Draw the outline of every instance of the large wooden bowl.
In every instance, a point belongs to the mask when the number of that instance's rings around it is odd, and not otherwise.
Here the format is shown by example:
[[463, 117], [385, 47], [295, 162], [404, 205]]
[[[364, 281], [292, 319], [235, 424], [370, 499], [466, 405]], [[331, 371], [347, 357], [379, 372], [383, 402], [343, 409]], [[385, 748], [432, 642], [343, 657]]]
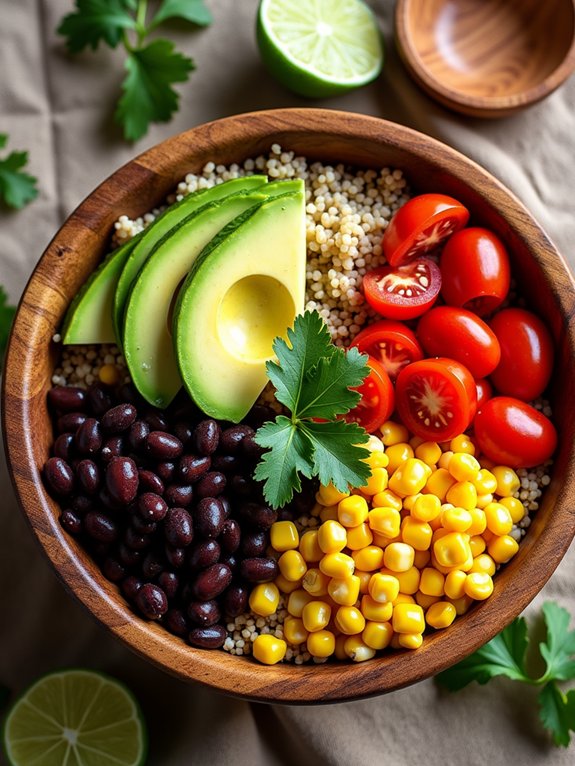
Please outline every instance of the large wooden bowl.
[[[98, 187], [72, 214], [44, 253], [25, 291], [14, 324], [4, 371], [4, 431], [9, 465], [20, 503], [38, 540], [67, 588], [111, 631], [130, 648], [181, 679], [199, 682], [235, 695], [270, 702], [303, 703], [347, 700], [390, 691], [423, 679], [462, 659], [496, 634], [518, 614], [540, 590], [559, 563], [575, 533], [575, 330], [575, 285], [567, 267], [549, 239], [518, 200], [487, 172], [449, 147], [402, 126], [361, 115], [310, 109], [290, 109], [240, 115], [207, 124], [167, 140], [129, 163]], [[493, 597], [478, 604], [446, 630], [428, 636], [419, 650], [386, 654], [363, 664], [330, 663], [320, 666], [283, 665], [268, 667], [218, 651], [195, 650], [154, 623], [145, 621], [132, 612], [114, 584], [105, 580], [89, 557], [60, 527], [57, 507], [44, 490], [39, 471], [48, 456], [53, 434], [45, 401], [57, 352], [51, 339], [72, 297], [109, 247], [112, 224], [121, 212], [136, 217], [157, 205], [184, 175], [199, 171], [206, 162], [230, 163], [267, 151], [273, 143], [313, 158], [376, 168], [389, 165], [404, 169], [414, 191], [439, 191], [455, 196], [471, 209], [474, 223], [489, 226], [505, 241], [512, 255], [514, 271], [532, 307], [545, 319], [555, 339], [557, 350], [555, 417], [561, 436], [550, 486], [515, 559], [497, 575]]]

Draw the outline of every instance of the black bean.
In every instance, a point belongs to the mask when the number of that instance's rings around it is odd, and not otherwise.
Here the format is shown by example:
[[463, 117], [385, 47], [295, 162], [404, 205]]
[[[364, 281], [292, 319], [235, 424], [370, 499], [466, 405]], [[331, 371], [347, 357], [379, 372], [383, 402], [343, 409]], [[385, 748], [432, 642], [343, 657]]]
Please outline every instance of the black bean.
[[84, 527], [87, 534], [93, 539], [99, 542], [106, 543], [114, 542], [118, 536], [118, 528], [116, 523], [107, 515], [99, 511], [89, 511], [84, 518]]
[[173, 433], [182, 443], [185, 448], [190, 442], [192, 438], [193, 432], [193, 426], [190, 422], [186, 421], [179, 421], [175, 423], [173, 429]]
[[126, 598], [131, 601], [134, 601], [137, 593], [143, 584], [142, 580], [132, 575], [130, 575], [123, 580], [121, 584], [121, 589]]
[[165, 562], [161, 556], [153, 552], [149, 552], [145, 557], [142, 563], [142, 573], [146, 579], [155, 579], [163, 570], [165, 566]]
[[172, 568], [176, 569], [180, 569], [183, 565], [185, 561], [186, 553], [186, 548], [173, 547], [167, 544], [164, 549], [165, 556], [168, 563]]
[[167, 503], [172, 506], [188, 507], [191, 503], [193, 498], [194, 492], [193, 488], [191, 484], [170, 484], [166, 487], [164, 495]]
[[242, 578], [249, 582], [265, 582], [273, 580], [279, 573], [279, 568], [276, 561], [272, 558], [262, 557], [256, 558], [247, 558], [240, 562], [240, 573]]
[[218, 447], [220, 435], [220, 428], [217, 422], [212, 419], [206, 419], [197, 424], [194, 430], [192, 442], [195, 449], [200, 455], [210, 455], [215, 452]]
[[235, 474], [230, 476], [228, 484], [232, 493], [237, 496], [243, 498], [248, 498], [253, 495], [253, 481], [248, 477], [242, 474]]
[[130, 549], [140, 551], [148, 549], [153, 541], [150, 535], [141, 534], [134, 529], [133, 526], [128, 526], [125, 531], [124, 536], [124, 542]]
[[255, 431], [267, 421], [274, 420], [277, 414], [276, 412], [266, 405], [254, 405], [245, 418], [245, 422], [248, 423]]
[[166, 515], [168, 508], [168, 506], [164, 499], [155, 493], [148, 492], [141, 495], [138, 500], [138, 512], [142, 519], [146, 521], [161, 521]]
[[71, 501], [71, 508], [77, 513], [83, 516], [89, 511], [93, 509], [95, 505], [93, 498], [82, 494], [78, 494], [73, 497]]
[[264, 452], [264, 448], [257, 444], [255, 440], [255, 434], [253, 433], [246, 436], [242, 442], [241, 447], [241, 453], [250, 463], [258, 462], [261, 458]]
[[219, 444], [219, 450], [226, 454], [232, 455], [239, 454], [242, 443], [245, 437], [254, 433], [253, 429], [249, 426], [244, 424], [239, 424], [228, 428], [222, 431]]
[[110, 510], [117, 511], [124, 508], [123, 504], [119, 502], [111, 495], [107, 487], [105, 485], [100, 488], [97, 496], [100, 503], [108, 509]]
[[209, 469], [211, 465], [211, 459], [209, 456], [183, 455], [179, 461], [178, 470], [178, 474], [181, 479], [188, 483], [193, 483], [199, 480]]
[[55, 386], [49, 390], [47, 395], [50, 408], [54, 411], [63, 413], [83, 410], [86, 406], [87, 399], [85, 390], [77, 387], [69, 386]]
[[66, 496], [72, 493], [74, 485], [74, 475], [72, 469], [66, 461], [59, 457], [51, 457], [46, 462], [44, 468], [44, 479], [49, 490], [54, 494], [58, 496]]
[[223, 595], [222, 600], [222, 607], [226, 615], [232, 617], [236, 617], [247, 611], [248, 605], [249, 591], [246, 585], [240, 583], [236, 583], [229, 586]]
[[148, 435], [146, 442], [147, 453], [153, 457], [160, 460], [171, 460], [180, 456], [183, 450], [183, 446], [179, 439], [165, 431], [151, 431]]
[[131, 403], [123, 403], [111, 408], [102, 416], [101, 423], [102, 429], [108, 433], [120, 433], [127, 430], [135, 422], [137, 415], [137, 410]]
[[167, 630], [176, 635], [182, 637], [186, 636], [188, 634], [190, 627], [185, 614], [181, 609], [173, 608], [168, 610], [163, 619], [163, 624]]
[[109, 556], [102, 562], [102, 571], [105, 577], [112, 582], [117, 583], [121, 582], [126, 577], [126, 570], [122, 563], [113, 557]]
[[[136, 532], [146, 535], [153, 534], [157, 528], [157, 523], [153, 521], [144, 520], [141, 516], [134, 512], [131, 516], [130, 521], [132, 526]], [[135, 511], [138, 507], [136, 502], [133, 506]]]
[[159, 495], [163, 495], [165, 487], [159, 476], [152, 471], [147, 469], [138, 469], [139, 483], [139, 492], [152, 492]]
[[151, 583], [145, 583], [137, 590], [135, 601], [138, 608], [143, 615], [149, 619], [153, 620], [157, 619], [167, 612], [168, 604], [166, 596], [160, 587]]
[[157, 463], [155, 467], [155, 471], [162, 481], [166, 483], [171, 480], [174, 475], [176, 468], [176, 464], [171, 461], [162, 461]]
[[216, 471], [210, 471], [203, 476], [197, 483], [195, 486], [195, 492], [197, 497], [200, 498], [216, 497], [219, 495], [225, 490], [227, 481], [225, 476], [223, 473]]
[[82, 491], [88, 495], [93, 495], [98, 491], [100, 484], [100, 472], [96, 463], [90, 459], [84, 459], [79, 462], [76, 467], [76, 476], [78, 484]]
[[151, 431], [168, 431], [168, 421], [166, 415], [158, 410], [149, 409], [144, 415], [144, 420], [149, 424]]
[[72, 412], [70, 413], [66, 413], [58, 418], [56, 426], [59, 433], [64, 433], [68, 432], [72, 433], [76, 432], [80, 425], [84, 423], [88, 416], [82, 412]]
[[167, 542], [175, 548], [187, 547], [192, 541], [194, 533], [192, 521], [192, 518], [188, 511], [180, 507], [174, 507], [169, 509], [164, 520], [164, 532]]
[[63, 528], [69, 533], [75, 536], [79, 535], [82, 531], [82, 519], [73, 509], [67, 509], [62, 511], [60, 518], [60, 522]]
[[194, 509], [193, 518], [194, 531], [201, 537], [205, 539], [215, 539], [220, 535], [225, 521], [225, 512], [221, 502], [217, 498], [211, 497], [207, 497], [200, 500]]
[[208, 601], [217, 597], [228, 587], [232, 579], [232, 573], [229, 567], [225, 563], [218, 562], [202, 570], [198, 573], [192, 586], [192, 590], [196, 598], [203, 601]]
[[102, 560], [109, 555], [112, 547], [112, 543], [99, 542], [92, 539], [89, 542], [89, 547], [95, 560]]
[[61, 458], [68, 462], [70, 461], [73, 455], [73, 446], [74, 442], [72, 433], [65, 433], [59, 435], [56, 439], [53, 446], [53, 456]]
[[220, 500], [224, 509], [225, 517], [226, 519], [230, 517], [232, 508], [229, 499], [224, 495], [220, 495], [218, 499]]
[[176, 573], [168, 571], [164, 571], [159, 574], [157, 583], [165, 591], [168, 600], [173, 600], [177, 594], [179, 586], [179, 578]]
[[216, 471], [226, 474], [233, 473], [237, 473], [242, 467], [241, 459], [236, 455], [223, 455], [215, 454], [212, 459], [212, 468]]
[[121, 543], [118, 548], [118, 560], [125, 566], [131, 568], [136, 566], [141, 562], [143, 555], [142, 550], [135, 550], [128, 547], [125, 543]]
[[150, 432], [150, 427], [144, 420], [136, 420], [130, 427], [128, 431], [127, 440], [129, 447], [135, 452], [144, 452], [146, 445], [146, 439]]
[[110, 436], [103, 440], [100, 455], [100, 460], [106, 465], [111, 462], [112, 458], [121, 456], [124, 451], [124, 441], [122, 436], [114, 435]]
[[75, 448], [78, 453], [84, 455], [94, 455], [99, 451], [102, 445], [102, 439], [100, 425], [96, 419], [92, 418], [87, 418], [83, 424], [79, 426], [75, 434], [74, 441]]
[[222, 557], [221, 562], [225, 564], [229, 567], [232, 572], [234, 576], [238, 573], [239, 561], [234, 554], [229, 554]]
[[262, 531], [252, 531], [244, 534], [242, 537], [240, 549], [243, 558], [251, 558], [260, 556], [264, 554], [269, 543], [269, 535]]
[[129, 383], [124, 383], [119, 387], [118, 392], [118, 397], [121, 402], [126, 402], [132, 404], [137, 407], [139, 405], [143, 403], [143, 400], [137, 391], [134, 386]]
[[239, 548], [241, 537], [241, 528], [237, 520], [229, 518], [224, 521], [219, 538], [220, 545], [225, 553], [230, 554], [234, 553]]
[[187, 608], [187, 615], [192, 623], [197, 626], [204, 627], [209, 627], [219, 621], [221, 616], [221, 611], [218, 603], [213, 599], [208, 601], [194, 601], [190, 602]]
[[188, 640], [191, 645], [198, 648], [209, 649], [216, 649], [222, 647], [225, 642], [227, 635], [225, 628], [217, 624], [206, 628], [195, 628], [191, 630], [188, 636]]
[[242, 504], [239, 510], [240, 520], [246, 524], [258, 530], [268, 530], [277, 519], [277, 512], [269, 507], [258, 503], [251, 502]]
[[216, 540], [207, 540], [196, 544], [192, 547], [189, 558], [189, 566], [191, 571], [195, 571], [204, 569], [218, 562], [221, 554], [220, 546]]
[[105, 478], [106, 487], [112, 498], [123, 505], [127, 505], [135, 499], [138, 491], [138, 471], [134, 460], [128, 457], [114, 456], [110, 461], [107, 467]]
[[111, 392], [102, 385], [96, 383], [90, 386], [87, 391], [87, 398], [89, 407], [95, 416], [100, 417], [113, 405]]

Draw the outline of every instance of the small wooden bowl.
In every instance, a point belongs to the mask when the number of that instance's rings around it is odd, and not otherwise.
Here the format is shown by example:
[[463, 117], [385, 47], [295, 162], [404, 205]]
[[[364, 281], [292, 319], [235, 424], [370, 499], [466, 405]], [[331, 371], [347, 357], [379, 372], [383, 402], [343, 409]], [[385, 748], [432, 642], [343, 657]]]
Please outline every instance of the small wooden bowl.
[[[575, 533], [575, 339], [575, 285], [567, 267], [547, 236], [515, 197], [478, 165], [441, 143], [402, 126], [358, 114], [309, 109], [286, 109], [235, 116], [195, 128], [164, 142], [130, 162], [101, 184], [67, 220], [40, 260], [23, 295], [13, 327], [4, 370], [3, 399], [4, 432], [10, 471], [21, 505], [41, 545], [67, 588], [113, 633], [135, 651], [181, 679], [203, 683], [228, 693], [267, 702], [306, 703], [348, 700], [390, 691], [423, 679], [462, 659], [496, 634], [518, 614], [540, 590], [559, 563]], [[86, 553], [59, 525], [58, 508], [43, 488], [40, 471], [49, 454], [53, 436], [45, 399], [58, 352], [52, 338], [72, 297], [108, 248], [114, 220], [122, 213], [135, 217], [157, 206], [187, 172], [198, 172], [208, 160], [224, 164], [265, 153], [275, 143], [313, 159], [377, 168], [385, 166], [403, 168], [414, 192], [439, 191], [460, 199], [472, 212], [474, 223], [492, 228], [504, 241], [512, 254], [514, 272], [532, 308], [544, 317], [555, 339], [557, 352], [555, 420], [560, 430], [560, 443], [551, 481], [540, 508], [514, 560], [497, 575], [493, 597], [476, 605], [448, 629], [428, 635], [418, 651], [390, 652], [364, 664], [334, 663], [304, 667], [288, 664], [269, 667], [219, 651], [200, 651], [133, 613], [115, 585], [105, 579]]]
[[447, 107], [471, 116], [493, 118], [511, 114], [546, 97], [565, 81], [575, 68], [575, 0], [439, 0], [398, 0], [395, 15], [396, 41], [403, 60], [414, 79], [428, 94]]

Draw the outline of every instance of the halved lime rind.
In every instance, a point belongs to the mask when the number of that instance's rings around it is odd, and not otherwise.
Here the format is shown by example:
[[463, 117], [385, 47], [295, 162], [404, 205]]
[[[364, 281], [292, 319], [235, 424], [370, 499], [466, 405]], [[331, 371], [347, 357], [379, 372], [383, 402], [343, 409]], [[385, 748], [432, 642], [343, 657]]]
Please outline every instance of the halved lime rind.
[[4, 723], [3, 742], [8, 761], [13, 766], [101, 766], [106, 763], [112, 766], [143, 766], [147, 753], [147, 735], [140, 708], [132, 693], [118, 681], [98, 672], [72, 669], [46, 675], [33, 684], [14, 704]]
[[383, 49], [381, 35], [374, 15], [362, 0], [307, 0], [295, 3], [291, 0], [261, 0], [257, 21], [257, 38], [262, 58], [274, 76], [283, 84], [295, 92], [308, 97], [321, 97], [338, 94], [369, 83], [380, 74], [383, 63]]

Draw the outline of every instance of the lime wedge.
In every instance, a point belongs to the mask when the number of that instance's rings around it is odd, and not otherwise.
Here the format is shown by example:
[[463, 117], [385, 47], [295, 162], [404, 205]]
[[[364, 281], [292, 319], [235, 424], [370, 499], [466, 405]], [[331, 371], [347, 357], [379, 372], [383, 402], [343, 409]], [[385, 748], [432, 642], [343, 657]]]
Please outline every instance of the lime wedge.
[[373, 12], [360, 0], [261, 0], [257, 20], [257, 39], [262, 59], [274, 77], [286, 87], [303, 96], [317, 98], [339, 94], [369, 83], [380, 74], [383, 62], [383, 52], [381, 36]]
[[11, 766], [118, 766], [140, 766], [146, 760], [147, 738], [139, 706], [131, 693], [116, 680], [95, 672], [80, 670], [67, 670], [45, 676], [28, 689], [13, 706], [6, 719], [4, 727], [4, 746]]

